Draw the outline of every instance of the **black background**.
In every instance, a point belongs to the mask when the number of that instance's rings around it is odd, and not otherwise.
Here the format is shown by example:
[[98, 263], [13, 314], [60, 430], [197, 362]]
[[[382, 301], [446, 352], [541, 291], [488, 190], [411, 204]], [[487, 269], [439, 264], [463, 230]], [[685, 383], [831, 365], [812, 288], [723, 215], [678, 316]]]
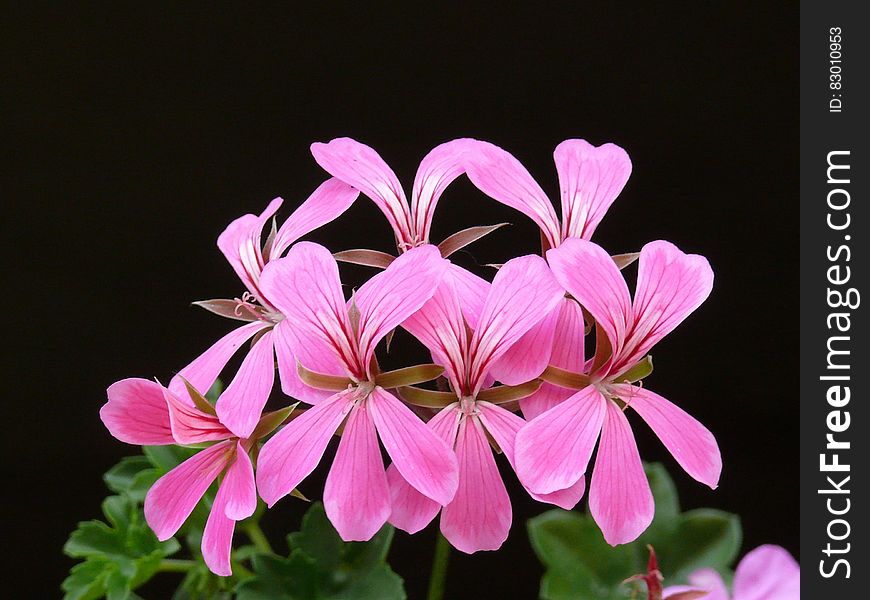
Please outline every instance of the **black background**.
[[[596, 233], [596, 241], [614, 252], [637, 250], [646, 241], [663, 237], [709, 257], [717, 276], [713, 297], [655, 350], [656, 370], [647, 384], [707, 424], [720, 441], [725, 465], [720, 488], [714, 493], [687, 477], [638, 419], [634, 425], [643, 457], [664, 460], [678, 483], [684, 507], [714, 506], [741, 514], [745, 533], [744, 551], [768, 541], [798, 552], [797, 381], [797, 10], [788, 3], [627, 7], [566, 3], [516, 10], [481, 5], [329, 4], [228, 11], [203, 6], [182, 8], [98, 7], [15, 15], [3, 24], [4, 133], [4, 312], [15, 339], [7, 339], [4, 382], [4, 545], [23, 570], [8, 573], [28, 591], [10, 597], [52, 597], [71, 563], [59, 550], [77, 521], [98, 516], [103, 472], [131, 449], [109, 437], [96, 415], [110, 383], [125, 376], [168, 377], [229, 328], [230, 324], [187, 305], [191, 300], [238, 295], [243, 290], [213, 243], [224, 226], [239, 214], [259, 211], [277, 194], [288, 202], [284, 216], [325, 177], [308, 153], [309, 143], [347, 135], [374, 146], [409, 187], [418, 161], [433, 145], [461, 135], [491, 140], [516, 154], [553, 198], [559, 197], [551, 149], [568, 136], [621, 144], [633, 158], [634, 175]], [[545, 509], [527, 498], [506, 470], [515, 511], [512, 535], [499, 553], [452, 554], [448, 598], [533, 598], [541, 571], [525, 536], [524, 521]], [[529, 219], [486, 198], [463, 178], [449, 189], [436, 213], [435, 242], [461, 227], [508, 220], [514, 223], [457, 258], [469, 267], [537, 250], [539, 236]], [[346, 216], [311, 236], [335, 249], [366, 247], [391, 250], [391, 233], [372, 203], [362, 198]], [[432, 527], [414, 538], [399, 533], [390, 559], [415, 599], [423, 595], [434, 540]], [[302, 509], [286, 501], [265, 520], [277, 541], [296, 526]], [[305, 491], [317, 497], [320, 483], [313, 478]], [[364, 273], [348, 270], [348, 282]]]

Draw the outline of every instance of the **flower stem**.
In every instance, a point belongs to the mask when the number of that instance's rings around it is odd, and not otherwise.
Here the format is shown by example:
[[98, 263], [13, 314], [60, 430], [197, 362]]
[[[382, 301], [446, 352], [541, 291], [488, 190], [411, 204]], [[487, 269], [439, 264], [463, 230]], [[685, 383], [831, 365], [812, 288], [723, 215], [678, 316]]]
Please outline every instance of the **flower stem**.
[[450, 547], [448, 542], [439, 530], [437, 534], [435, 552], [433, 560], [427, 596], [427, 600], [443, 600], [445, 591], [445, 585], [449, 556]]
[[165, 572], [185, 573], [195, 566], [195, 562], [191, 560], [177, 559], [165, 559], [161, 561], [157, 571]]
[[271, 554], [274, 553], [270, 544], [264, 533], [256, 521], [250, 521], [244, 525], [245, 532], [256, 548], [262, 552]]

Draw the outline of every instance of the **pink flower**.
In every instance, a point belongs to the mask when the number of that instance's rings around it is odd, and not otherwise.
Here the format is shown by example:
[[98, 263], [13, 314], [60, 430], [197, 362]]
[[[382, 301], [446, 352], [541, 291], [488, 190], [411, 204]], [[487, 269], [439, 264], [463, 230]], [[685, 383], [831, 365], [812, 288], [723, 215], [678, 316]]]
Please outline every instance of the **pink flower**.
[[[560, 301], [564, 292], [553, 278], [544, 260], [540, 257], [528, 256], [511, 260], [500, 269], [486, 295], [481, 315], [472, 333], [467, 332], [454, 282], [446, 277], [435, 295], [422, 309], [404, 322], [403, 326], [429, 348], [435, 361], [444, 366], [454, 394], [453, 401], [440, 411], [427, 425], [455, 450], [459, 464], [459, 486], [455, 498], [441, 510], [441, 531], [456, 548], [468, 553], [499, 548], [507, 537], [511, 522], [510, 500], [496, 465], [487, 435], [502, 449], [510, 464], [514, 464], [513, 447], [514, 436], [524, 423], [521, 418], [487, 399], [500, 389], [483, 390], [493, 382], [489, 372], [494, 362]], [[419, 493], [407, 483], [401, 470], [390, 467], [386, 475], [390, 483], [393, 507], [390, 523], [412, 534], [425, 527], [442, 508]], [[545, 501], [573, 506], [582, 494], [581, 490], [560, 491], [551, 497], [535, 496]]]
[[216, 415], [203, 412], [190, 401], [183, 401], [173, 393], [154, 382], [133, 378], [120, 381], [107, 388], [108, 401], [100, 411], [101, 419], [114, 437], [127, 443], [141, 445], [199, 444], [206, 443], [213, 444], [185, 461], [160, 478], [147, 493], [144, 508], [146, 521], [161, 542], [173, 536], [189, 516], [209, 487], [219, 476], [223, 475], [204, 530], [201, 547], [205, 563], [213, 573], [224, 576], [231, 575], [230, 556], [235, 522], [251, 516], [255, 512], [257, 502], [253, 468], [249, 453], [256, 440], [239, 438], [223, 425]]
[[[488, 142], [475, 141], [469, 145], [464, 157], [468, 178], [482, 191], [494, 199], [527, 215], [540, 227], [543, 249], [558, 247], [564, 240], [571, 238], [589, 239], [630, 176], [632, 166], [626, 151], [611, 143], [596, 147], [581, 139], [570, 139], [562, 142], [555, 149], [554, 156], [560, 187], [562, 221], [558, 218], [550, 200], [522, 164], [508, 152]], [[527, 373], [547, 364], [572, 371], [582, 371], [584, 363], [584, 322], [582, 313], [576, 302], [566, 299], [556, 307], [551, 315], [533, 328], [515, 348], [505, 354], [493, 372], [497, 379], [509, 384], [526, 377]], [[520, 402], [523, 413], [529, 420], [571, 396], [567, 390], [545, 382], [538, 391]]]
[[[430, 232], [436, 206], [445, 189], [464, 172], [464, 158], [469, 148], [477, 142], [470, 139], [456, 139], [437, 146], [423, 158], [416, 173], [409, 204], [397, 176], [374, 149], [350, 138], [336, 138], [327, 143], [313, 143], [310, 150], [318, 164], [331, 175], [359, 190], [373, 201], [387, 218], [393, 230], [398, 252], [430, 244]], [[473, 323], [479, 316], [488, 282], [457, 265], [450, 263], [447, 275], [455, 280], [466, 318]], [[469, 228], [452, 235], [437, 246], [444, 258], [501, 226], [502, 225]], [[367, 249], [336, 252], [335, 257], [342, 261], [382, 268], [390, 264], [394, 259], [392, 255]]]
[[700, 569], [689, 575], [689, 586], [671, 586], [664, 590], [665, 600], [677, 594], [694, 590], [702, 590], [708, 592], [703, 600], [800, 600], [800, 566], [785, 549], [774, 545], [763, 545], [746, 554], [738, 565], [733, 584], [733, 592], [730, 596], [725, 584], [719, 574], [713, 569]]
[[627, 153], [621, 148], [611, 143], [596, 147], [581, 139], [570, 139], [562, 142], [555, 148], [554, 155], [560, 186], [562, 221], [557, 217], [552, 204], [541, 188], [519, 161], [508, 152], [490, 143], [475, 140], [469, 146], [464, 159], [467, 176], [482, 191], [494, 199], [529, 216], [540, 228], [547, 248], [556, 248], [566, 239], [573, 238], [590, 239], [595, 229], [629, 178], [632, 166]]
[[[261, 288], [260, 279], [264, 266], [271, 260], [277, 259], [300, 237], [338, 217], [352, 204], [358, 195], [357, 191], [334, 178], [322, 184], [285, 222], [263, 245], [260, 238], [263, 227], [276, 212], [283, 202], [279, 197], [273, 200], [261, 215], [247, 214], [233, 221], [218, 238], [219, 247], [247, 289], [242, 299], [204, 301], [197, 304], [223, 316], [248, 322], [223, 337], [178, 373], [198, 390], [208, 390], [232, 357], [244, 343], [253, 338], [252, 346], [233, 379], [217, 400], [216, 411], [221, 420], [236, 435], [243, 438], [251, 434], [273, 387], [275, 370], [273, 346], [286, 346], [286, 342], [275, 330], [275, 325], [283, 319], [281, 312]], [[298, 380], [295, 361], [285, 353], [278, 353], [282, 390], [288, 395], [305, 400], [307, 390]], [[178, 395], [183, 395], [184, 385], [179, 376], [170, 381], [170, 389]]]
[[324, 380], [336, 379], [339, 389], [290, 423], [264, 445], [258, 459], [258, 488], [262, 497], [270, 506], [293, 489], [318, 465], [333, 434], [344, 423], [343, 433], [323, 491], [326, 513], [344, 540], [368, 540], [388, 519], [391, 508], [385, 471], [378, 442], [379, 436], [398, 471], [422, 494], [440, 504], [447, 504], [455, 493], [458, 479], [456, 460], [448, 446], [398, 399], [376, 384], [377, 366], [374, 356], [375, 347], [384, 336], [421, 307], [431, 297], [449, 266], [432, 245], [409, 250], [358, 289], [349, 305], [344, 301], [336, 261], [323, 246], [302, 242], [293, 247], [286, 258], [267, 264], [259, 284], [285, 317], [274, 329], [289, 345], [275, 346], [280, 360], [294, 359]]
[[721, 470], [721, 456], [713, 435], [700, 423], [666, 399], [627, 380], [626, 373], [647, 355], [652, 347], [698, 307], [711, 292], [713, 275], [706, 258], [685, 254], [668, 242], [658, 241], [647, 244], [641, 251], [636, 292], [633, 302], [621, 273], [609, 255], [595, 243], [571, 238], [546, 254], [555, 278], [591, 314], [603, 334], [588, 373], [589, 385], [534, 419], [517, 434], [515, 449], [518, 475], [527, 488], [542, 495], [570, 487], [583, 478], [597, 439], [599, 445], [590, 488], [589, 509], [608, 542], [614, 545], [632, 541], [649, 525], [654, 513], [653, 499], [625, 412], [630, 407], [642, 417], [689, 475], [715, 489]]

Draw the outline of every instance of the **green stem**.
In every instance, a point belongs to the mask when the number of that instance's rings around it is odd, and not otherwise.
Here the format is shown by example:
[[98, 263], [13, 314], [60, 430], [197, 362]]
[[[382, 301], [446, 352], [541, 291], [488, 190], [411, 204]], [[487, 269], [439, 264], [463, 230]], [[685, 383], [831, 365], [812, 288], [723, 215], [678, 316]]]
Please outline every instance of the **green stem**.
[[270, 544], [264, 533], [256, 521], [250, 521], [244, 525], [245, 532], [257, 549], [262, 552], [272, 554], [274, 553]]
[[185, 573], [195, 566], [195, 562], [191, 560], [177, 559], [163, 559], [158, 568], [158, 572], [166, 572]]
[[437, 534], [435, 552], [433, 560], [428, 589], [427, 600], [443, 600], [445, 592], [445, 586], [450, 547], [448, 542], [439, 530]]
[[231, 559], [231, 563], [233, 572], [233, 575], [241, 579], [246, 579], [253, 576], [253, 573], [238, 561], [234, 559]]

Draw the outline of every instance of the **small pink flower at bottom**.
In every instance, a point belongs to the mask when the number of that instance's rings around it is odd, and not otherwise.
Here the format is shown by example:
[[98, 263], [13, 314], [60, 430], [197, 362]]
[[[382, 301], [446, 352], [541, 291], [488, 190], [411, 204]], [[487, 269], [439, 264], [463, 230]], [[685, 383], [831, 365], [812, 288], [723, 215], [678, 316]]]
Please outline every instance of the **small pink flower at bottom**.
[[[459, 486], [455, 497], [443, 508], [416, 491], [393, 465], [387, 471], [392, 499], [391, 523], [412, 534], [423, 528], [441, 511], [440, 530], [455, 548], [467, 553], [498, 549], [508, 536], [512, 518], [510, 501], [495, 461], [488, 436], [502, 449], [510, 465], [514, 463], [513, 444], [516, 433], [525, 423], [520, 417], [493, 403], [486, 401], [486, 389], [492, 384], [491, 365], [558, 304], [564, 295], [541, 257], [527, 256], [508, 261], [499, 271], [486, 295], [479, 321], [469, 335], [453, 280], [445, 278], [433, 297], [422, 309], [403, 323], [404, 327], [431, 350], [434, 361], [444, 366], [456, 400], [443, 408], [427, 425], [455, 450], [459, 465]], [[534, 498], [569, 508], [582, 496], [582, 486], [547, 496], [533, 494]]]
[[631, 542], [644, 531], [653, 518], [654, 502], [626, 413], [630, 409], [639, 414], [689, 475], [715, 489], [722, 469], [719, 448], [712, 434], [702, 424], [660, 395], [629, 382], [624, 376], [647, 355], [649, 350], [701, 304], [712, 290], [713, 274], [706, 258], [685, 254], [667, 241], [647, 243], [640, 253], [636, 293], [632, 301], [626, 282], [612, 258], [595, 243], [571, 238], [546, 254], [556, 280], [593, 316], [611, 351], [603, 352], [601, 342], [596, 357], [590, 361], [587, 386], [530, 421], [517, 435], [515, 448], [518, 476], [527, 488], [542, 495], [571, 487], [583, 479], [597, 440], [598, 448], [590, 486], [589, 509], [608, 543], [615, 545]]
[[144, 508], [146, 521], [159, 540], [163, 541], [173, 536], [189, 516], [209, 487], [218, 477], [223, 476], [204, 530], [201, 548], [206, 565], [214, 573], [223, 576], [231, 575], [230, 556], [235, 522], [251, 516], [255, 511], [257, 501], [253, 467], [248, 453], [256, 440], [238, 438], [221, 423], [216, 416], [201, 411], [190, 401], [185, 402], [167, 389], [152, 381], [133, 378], [117, 382], [107, 389], [108, 401], [100, 411], [101, 419], [114, 437], [127, 443], [141, 445], [157, 445], [214, 443], [177, 466], [158, 480], [147, 493]]
[[720, 575], [714, 569], [700, 569], [689, 575], [689, 585], [667, 587], [664, 591], [665, 600], [689, 591], [700, 590], [708, 592], [703, 600], [800, 600], [800, 566], [785, 549], [774, 545], [763, 545], [746, 554], [737, 566], [730, 596], [726, 586]]

